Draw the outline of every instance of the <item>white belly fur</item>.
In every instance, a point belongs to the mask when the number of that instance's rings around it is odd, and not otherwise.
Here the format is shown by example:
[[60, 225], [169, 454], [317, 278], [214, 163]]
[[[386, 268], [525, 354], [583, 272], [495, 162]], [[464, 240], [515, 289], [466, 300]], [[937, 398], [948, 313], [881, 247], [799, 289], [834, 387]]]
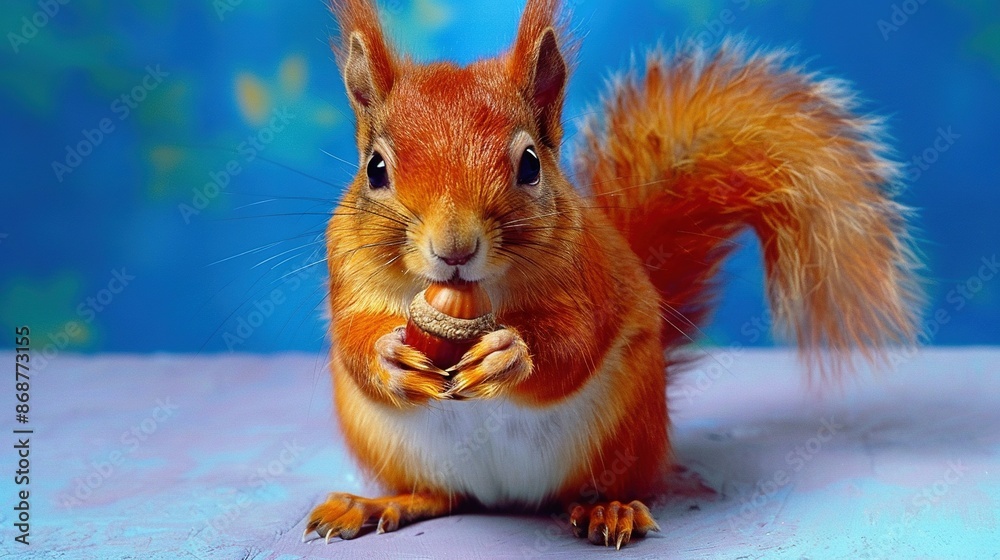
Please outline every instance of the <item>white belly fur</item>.
[[411, 415], [403, 421], [392, 422], [400, 432], [410, 454], [434, 483], [456, 493], [469, 495], [488, 506], [517, 505], [535, 507], [560, 489], [570, 471], [584, 461], [589, 447], [581, 438], [589, 419], [585, 417], [585, 410], [593, 410], [577, 401], [543, 409], [525, 408], [505, 400], [494, 401], [445, 402]]
[[[561, 489], [567, 478], [588, 462], [601, 435], [593, 430], [609, 430], [619, 419], [604, 415], [605, 425], [595, 423], [595, 411], [604, 410], [615, 373], [603, 365], [619, 363], [622, 344], [617, 344], [606, 356], [601, 369], [581, 390], [555, 404], [537, 408], [519, 405], [506, 399], [431, 402], [426, 407], [402, 410], [374, 403], [353, 410], [359, 425], [377, 429], [391, 439], [394, 448], [402, 453], [386, 460], [405, 462], [396, 466], [431, 484], [454, 494], [473, 497], [486, 506], [537, 507]], [[352, 381], [351, 392], [364, 399]]]

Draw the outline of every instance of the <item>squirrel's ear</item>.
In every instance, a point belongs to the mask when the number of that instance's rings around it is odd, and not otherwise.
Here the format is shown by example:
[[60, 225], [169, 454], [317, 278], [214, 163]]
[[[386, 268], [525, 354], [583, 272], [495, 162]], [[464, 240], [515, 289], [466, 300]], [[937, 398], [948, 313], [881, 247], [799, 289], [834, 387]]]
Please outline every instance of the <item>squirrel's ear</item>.
[[341, 27], [342, 44], [333, 47], [343, 71], [344, 81], [351, 104], [356, 112], [368, 112], [375, 105], [384, 101], [393, 87], [397, 71], [395, 57], [385, 41], [375, 7], [367, 0], [334, 0], [331, 5]]
[[531, 85], [530, 93], [535, 106], [540, 112], [540, 116], [546, 129], [546, 136], [557, 136], [553, 139], [557, 145], [561, 134], [561, 113], [568, 72], [567, 66], [559, 49], [555, 32], [551, 27], [544, 32], [536, 50], [534, 74]]
[[555, 0], [530, 0], [520, 22], [517, 38], [508, 59], [508, 69], [520, 88], [524, 97], [533, 108], [543, 137], [542, 141], [553, 148], [558, 146], [562, 137], [561, 115], [568, 72], [568, 67], [560, 47], [560, 37], [555, 28], [559, 2]]
[[363, 39], [359, 33], [353, 33], [350, 38], [348, 58], [344, 65], [344, 81], [352, 104], [356, 110], [367, 110], [374, 104], [383, 102], [388, 92], [387, 89], [379, 87], [373, 67], [373, 63], [365, 46]]

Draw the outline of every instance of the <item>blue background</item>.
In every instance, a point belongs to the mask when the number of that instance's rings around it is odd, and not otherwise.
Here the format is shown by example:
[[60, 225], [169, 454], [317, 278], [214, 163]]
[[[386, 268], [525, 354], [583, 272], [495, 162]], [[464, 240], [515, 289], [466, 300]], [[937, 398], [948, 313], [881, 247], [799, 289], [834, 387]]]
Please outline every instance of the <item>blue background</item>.
[[[73, 0], [48, 17], [38, 2], [0, 2], [0, 112], [4, 136], [0, 214], [0, 329], [0, 347], [12, 347], [14, 325], [31, 325], [37, 351], [247, 351], [318, 350], [324, 346], [322, 226], [356, 166], [351, 117], [327, 43], [335, 25], [321, 2], [210, 1], [194, 2]], [[743, 33], [769, 47], [796, 47], [810, 69], [852, 80], [866, 101], [865, 110], [888, 116], [898, 160], [909, 161], [933, 147], [941, 129], [958, 136], [925, 170], [909, 166], [910, 185], [900, 199], [919, 210], [914, 222], [927, 267], [931, 344], [1000, 344], [998, 282], [978, 273], [998, 252], [998, 100], [1000, 96], [1000, 5], [990, 0], [867, 1], [659, 0], [571, 0], [573, 28], [583, 39], [565, 114], [570, 133], [590, 104], [596, 102], [610, 73], [653, 44], [694, 36], [716, 40], [724, 34]], [[403, 48], [420, 59], [443, 57], [463, 62], [501, 52], [512, 40], [522, 1], [393, 0], [382, 4], [387, 28]], [[757, 242], [745, 236], [742, 250], [727, 264], [722, 305], [704, 339], [711, 344], [769, 345], [771, 338], [753, 336], [750, 324], [767, 323]], [[54, 171], [80, 143], [88, 154], [69, 172]], [[240, 145], [258, 134], [261, 149], [252, 162]], [[280, 132], [267, 130], [274, 111], [283, 111], [288, 122]], [[213, 176], [229, 175], [224, 189], [205, 188]], [[121, 95], [143, 97], [125, 114]], [[148, 71], [157, 69], [163, 80], [146, 78]]]

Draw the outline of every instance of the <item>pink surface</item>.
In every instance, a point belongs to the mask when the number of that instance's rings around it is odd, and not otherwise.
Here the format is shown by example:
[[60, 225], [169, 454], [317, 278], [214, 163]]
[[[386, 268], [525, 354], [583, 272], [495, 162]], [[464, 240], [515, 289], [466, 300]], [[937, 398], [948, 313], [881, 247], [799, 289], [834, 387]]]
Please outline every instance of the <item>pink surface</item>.
[[[323, 357], [305, 355], [154, 356], [60, 357], [31, 379], [31, 546], [14, 543], [14, 423], [6, 412], [0, 489], [1, 554], [25, 558], [396, 558], [585, 557], [610, 553], [570, 537], [556, 520], [542, 516], [464, 515], [418, 523], [387, 535], [370, 534], [352, 541], [300, 543], [305, 516], [330, 490], [372, 494], [348, 456], [332, 422], [330, 387]], [[618, 557], [666, 558], [1000, 558], [1000, 349], [926, 350], [898, 360], [896, 370], [877, 377], [865, 372], [842, 388], [817, 396], [802, 382], [792, 353], [715, 348], [671, 388], [675, 448], [679, 462], [690, 470], [684, 490], [653, 505], [663, 532], [637, 542]], [[695, 492], [699, 477], [714, 493]], [[12, 354], [2, 353], [0, 359], [12, 365]]]

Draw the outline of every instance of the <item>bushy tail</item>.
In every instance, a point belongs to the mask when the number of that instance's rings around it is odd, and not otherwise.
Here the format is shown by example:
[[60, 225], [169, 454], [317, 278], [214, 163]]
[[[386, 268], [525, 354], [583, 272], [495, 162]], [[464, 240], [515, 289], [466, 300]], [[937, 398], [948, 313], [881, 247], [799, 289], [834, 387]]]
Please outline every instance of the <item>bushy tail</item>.
[[910, 343], [917, 333], [920, 292], [915, 273], [917, 265], [905, 230], [906, 209], [890, 199], [897, 180], [897, 166], [883, 158], [880, 121], [851, 114], [855, 104], [851, 90], [842, 82], [817, 77], [787, 66], [785, 53], [748, 54], [743, 46], [730, 42], [712, 55], [697, 47], [684, 48], [670, 58], [659, 51], [650, 55], [642, 77], [635, 71], [615, 79], [600, 116], [586, 123], [576, 175], [644, 260], [664, 305], [666, 347], [670, 348], [688, 340], [711, 308], [713, 278], [732, 244], [729, 239], [745, 227], [753, 228], [763, 245], [768, 296], [778, 326], [795, 338], [812, 362], [839, 370], [850, 350], [858, 349], [869, 359], [877, 358], [887, 343]]

